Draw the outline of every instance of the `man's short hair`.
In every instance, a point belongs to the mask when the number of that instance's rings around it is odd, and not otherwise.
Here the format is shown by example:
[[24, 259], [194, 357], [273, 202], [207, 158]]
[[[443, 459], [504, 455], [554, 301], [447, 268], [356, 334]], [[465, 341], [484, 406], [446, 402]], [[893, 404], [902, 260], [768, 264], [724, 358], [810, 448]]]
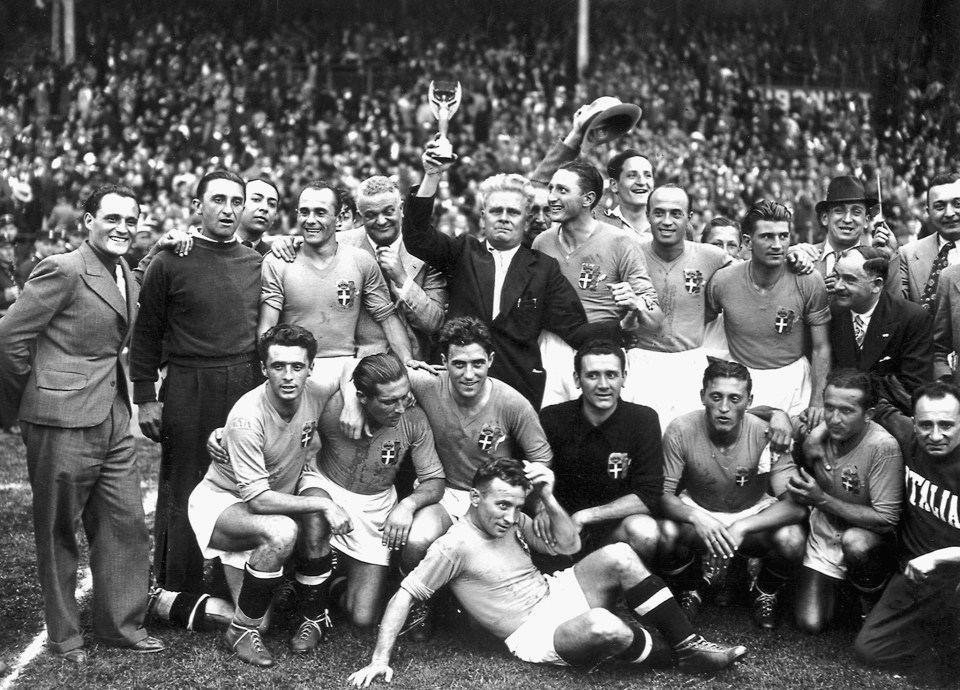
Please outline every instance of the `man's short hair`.
[[139, 215], [139, 202], [134, 191], [129, 187], [121, 184], [108, 183], [99, 186], [88, 196], [83, 205], [83, 213], [91, 215], [95, 217], [105, 196], [111, 194], [133, 199], [137, 203], [138, 213]]
[[244, 187], [246, 190], [246, 185], [247, 185], [253, 182], [260, 182], [266, 184], [274, 189], [279, 200], [281, 195], [280, 191], [274, 182], [267, 178], [262, 176], [259, 176], [245, 181]]
[[653, 196], [657, 191], [665, 189], [676, 189], [684, 193], [687, 207], [687, 213], [691, 214], [691, 202], [690, 197], [685, 188], [678, 184], [672, 182], [668, 182], [653, 188], [648, 197], [648, 210], [649, 208], [649, 198]]
[[260, 360], [266, 367], [269, 348], [274, 345], [292, 347], [301, 347], [306, 350], [308, 363], [312, 363], [318, 349], [318, 344], [312, 333], [301, 326], [290, 324], [280, 323], [266, 331], [258, 340], [257, 347]]
[[741, 230], [740, 224], [734, 220], [721, 216], [715, 216], [704, 229], [700, 239], [701, 243], [708, 243], [712, 232], [715, 228], [728, 227], [733, 227], [739, 234]]
[[610, 340], [600, 340], [599, 339], [589, 341], [579, 348], [574, 355], [574, 371], [579, 375], [581, 372], [581, 366], [583, 358], [590, 355], [613, 355], [617, 357], [620, 362], [621, 372], [625, 371], [626, 367], [626, 359], [625, 354], [622, 348]]
[[580, 188], [583, 193], [593, 192], [595, 196], [594, 200], [590, 207], [591, 211], [599, 202], [603, 194], [603, 187], [604, 185], [602, 176], [597, 168], [591, 164], [579, 160], [569, 162], [560, 166], [559, 170], [567, 170], [572, 172], [577, 175]]
[[208, 186], [211, 181], [223, 179], [233, 182], [239, 185], [244, 192], [245, 197], [245, 181], [235, 172], [224, 169], [217, 169], [209, 172], [202, 176], [197, 184], [195, 198], [202, 200], [205, 192]]
[[479, 194], [482, 207], [486, 207], [489, 196], [497, 192], [514, 192], [519, 194], [523, 200], [523, 204], [525, 212], [532, 205], [535, 191], [533, 185], [523, 176], [516, 174], [508, 174], [500, 173], [487, 178], [479, 185]]
[[858, 390], [862, 392], [861, 403], [862, 410], [866, 410], [873, 407], [877, 404], [878, 394], [871, 377], [868, 373], [852, 368], [840, 368], [830, 372], [826, 378], [825, 390], [829, 385], [837, 388]]
[[407, 375], [406, 369], [395, 355], [388, 353], [381, 353], [367, 356], [361, 359], [354, 370], [352, 378], [357, 390], [365, 396], [369, 397], [376, 395], [376, 385], [392, 383], [404, 379]]
[[312, 189], [321, 190], [330, 190], [333, 195], [335, 208], [334, 210], [335, 214], [339, 214], [342, 208], [341, 198], [336, 189], [328, 182], [321, 180], [314, 180], [307, 183], [300, 191], [298, 198], [297, 205], [299, 208], [299, 201], [305, 191]]
[[917, 402], [922, 398], [928, 398], [932, 400], [939, 400], [951, 396], [960, 404], [960, 387], [948, 381], [934, 381], [923, 384], [914, 390], [912, 397], [912, 406], [915, 413]]
[[936, 186], [947, 185], [960, 181], [960, 173], [954, 172], [950, 172], [948, 173], [942, 173], [933, 177], [927, 189], [927, 202], [929, 206], [929, 195], [930, 189]]
[[646, 159], [654, 173], [656, 169], [649, 157], [636, 150], [631, 148], [623, 151], [617, 154], [610, 159], [607, 165], [607, 173], [609, 178], [614, 181], [618, 181], [627, 160], [636, 157]]
[[398, 184], [390, 178], [382, 175], [376, 175], [363, 180], [360, 184], [358, 188], [356, 197], [358, 201], [363, 198], [368, 198], [383, 193], [392, 193], [400, 196], [400, 190]]
[[719, 378], [731, 378], [746, 382], [748, 396], [752, 391], [752, 378], [747, 367], [740, 363], [713, 358], [711, 357], [708, 365], [704, 372], [702, 383], [703, 391], [708, 388], [709, 383]]
[[889, 266], [889, 261], [886, 254], [880, 249], [866, 245], [860, 245], [846, 250], [845, 254], [855, 251], [861, 254], [864, 259], [863, 269], [868, 276], [874, 279], [879, 278], [886, 282]]
[[340, 202], [341, 212], [347, 211], [352, 219], [358, 218], [358, 211], [356, 203], [353, 196], [350, 192], [348, 188], [342, 186], [336, 188], [335, 191]]
[[444, 354], [448, 354], [451, 345], [463, 347], [473, 344], [479, 344], [489, 356], [493, 351], [492, 340], [489, 328], [480, 320], [472, 316], [464, 316], [448, 320], [440, 330], [438, 336], [440, 351]]
[[520, 487], [527, 491], [532, 488], [532, 484], [526, 476], [521, 462], [511, 458], [493, 458], [483, 462], [475, 473], [472, 483], [472, 487], [482, 491], [487, 488], [494, 479], [500, 479], [509, 485]]
[[792, 213], [787, 207], [782, 204], [764, 199], [756, 201], [742, 220], [742, 233], [752, 237], [757, 228], [757, 223], [761, 221], [778, 222], [785, 222], [790, 223], [792, 220]]

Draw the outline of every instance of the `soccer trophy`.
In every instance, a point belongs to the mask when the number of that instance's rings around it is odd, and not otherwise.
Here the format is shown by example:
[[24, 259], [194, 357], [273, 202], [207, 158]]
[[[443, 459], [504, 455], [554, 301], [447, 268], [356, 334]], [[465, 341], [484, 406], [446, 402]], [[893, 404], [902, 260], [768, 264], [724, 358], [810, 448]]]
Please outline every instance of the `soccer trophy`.
[[455, 114], [461, 102], [462, 92], [460, 82], [431, 81], [428, 95], [431, 111], [438, 122], [439, 138], [437, 139], [436, 158], [445, 163], [453, 160], [453, 152], [452, 145], [447, 135], [450, 118]]

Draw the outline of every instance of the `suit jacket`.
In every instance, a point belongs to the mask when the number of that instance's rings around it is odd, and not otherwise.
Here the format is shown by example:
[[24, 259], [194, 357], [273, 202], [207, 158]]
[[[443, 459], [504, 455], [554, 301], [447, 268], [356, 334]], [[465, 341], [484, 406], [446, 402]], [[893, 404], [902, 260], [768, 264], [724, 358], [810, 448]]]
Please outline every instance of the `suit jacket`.
[[857, 348], [850, 309], [833, 306], [830, 327], [833, 368], [851, 367], [871, 374], [881, 395], [909, 414], [912, 408], [911, 395], [918, 386], [933, 379], [932, 317], [925, 309], [898, 296], [893, 296], [883, 291], [867, 328], [862, 349]]
[[[447, 304], [447, 281], [443, 274], [409, 252], [401, 240], [399, 251], [399, 258], [407, 275], [412, 277], [413, 281], [405, 297], [401, 299], [398, 293], [400, 286], [396, 286], [384, 276], [398, 314], [405, 327], [411, 342], [414, 357], [424, 359], [429, 356], [431, 349], [431, 336], [437, 332], [442, 325]], [[361, 310], [356, 330], [357, 344], [361, 355], [386, 351], [388, 346], [382, 327], [365, 310]], [[376, 255], [364, 229], [359, 228], [338, 233], [337, 240], [342, 244], [363, 249], [376, 259]]]
[[949, 360], [951, 354], [960, 350], [960, 264], [946, 268], [940, 275], [934, 320], [934, 375], [937, 379], [948, 377], [955, 383], [960, 384], [960, 370], [954, 372]]
[[501, 291], [500, 312], [494, 320], [492, 313], [495, 272], [494, 260], [485, 243], [467, 235], [451, 238], [432, 228], [430, 222], [433, 206], [433, 198], [417, 198], [413, 189], [406, 203], [402, 231], [406, 246], [413, 255], [429, 262], [447, 276], [449, 292], [448, 318], [473, 315], [489, 326], [496, 355], [490, 374], [515, 388], [538, 409], [543, 395], [545, 379], [538, 341], [541, 330], [550, 330], [576, 348], [592, 337], [619, 337], [618, 325], [614, 323], [588, 324], [578, 295], [563, 275], [555, 259], [535, 250], [520, 246], [507, 271]]
[[912, 302], [919, 303], [923, 293], [924, 287], [930, 275], [933, 263], [938, 255], [938, 234], [935, 233], [922, 239], [901, 246], [899, 251], [900, 259], [900, 276], [902, 295]]
[[109, 413], [118, 391], [126, 393], [126, 378], [122, 370], [120, 354], [128, 338], [136, 310], [139, 288], [125, 261], [119, 260], [128, 292], [125, 302], [115, 280], [88, 244], [84, 243], [77, 251], [46, 258], [37, 265], [19, 298], [0, 321], [0, 374], [8, 401], [20, 410], [20, 419], [36, 424], [72, 428], [90, 427], [102, 422]]

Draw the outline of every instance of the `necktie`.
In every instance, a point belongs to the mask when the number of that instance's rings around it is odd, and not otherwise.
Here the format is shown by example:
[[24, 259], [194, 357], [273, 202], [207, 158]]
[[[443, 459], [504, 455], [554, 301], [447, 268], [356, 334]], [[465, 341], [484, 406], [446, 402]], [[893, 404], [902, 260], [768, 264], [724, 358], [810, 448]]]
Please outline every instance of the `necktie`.
[[864, 322], [862, 318], [859, 314], [855, 314], [853, 321], [855, 338], [858, 348], [862, 349], [865, 335], [865, 331]]
[[118, 264], [115, 269], [115, 279], [122, 298], [125, 303], [127, 298], [126, 291], [126, 284], [124, 276], [122, 270], [121, 266]]
[[929, 311], [932, 311], [936, 297], [939, 279], [941, 272], [948, 266], [948, 255], [951, 250], [955, 248], [955, 242], [951, 241], [945, 243], [940, 250], [932, 266], [929, 278], [925, 285], [919, 304]]

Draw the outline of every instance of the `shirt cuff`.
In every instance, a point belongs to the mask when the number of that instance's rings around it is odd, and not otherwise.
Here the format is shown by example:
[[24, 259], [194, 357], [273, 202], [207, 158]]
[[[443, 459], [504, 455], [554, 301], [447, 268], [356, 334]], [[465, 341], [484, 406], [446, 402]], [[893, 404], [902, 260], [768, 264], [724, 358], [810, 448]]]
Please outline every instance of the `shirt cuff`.
[[408, 275], [402, 286], [398, 289], [397, 294], [400, 299], [406, 302], [408, 294], [414, 282], [413, 276]]
[[157, 401], [155, 382], [149, 381], [135, 381], [133, 384], [133, 403], [138, 405]]

